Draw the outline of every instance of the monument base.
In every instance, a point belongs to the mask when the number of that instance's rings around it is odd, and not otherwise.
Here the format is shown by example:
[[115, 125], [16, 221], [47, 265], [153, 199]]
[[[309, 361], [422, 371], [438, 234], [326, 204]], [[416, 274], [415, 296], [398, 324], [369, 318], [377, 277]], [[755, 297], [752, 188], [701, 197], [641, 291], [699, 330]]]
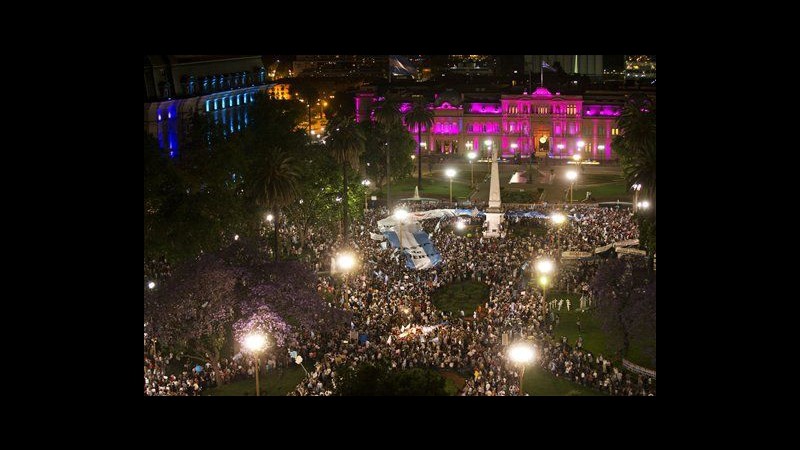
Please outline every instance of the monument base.
[[504, 217], [503, 213], [490, 212], [486, 212], [485, 215], [486, 217], [485, 222], [486, 226], [485, 230], [483, 234], [484, 237], [500, 237], [500, 225], [503, 221]]

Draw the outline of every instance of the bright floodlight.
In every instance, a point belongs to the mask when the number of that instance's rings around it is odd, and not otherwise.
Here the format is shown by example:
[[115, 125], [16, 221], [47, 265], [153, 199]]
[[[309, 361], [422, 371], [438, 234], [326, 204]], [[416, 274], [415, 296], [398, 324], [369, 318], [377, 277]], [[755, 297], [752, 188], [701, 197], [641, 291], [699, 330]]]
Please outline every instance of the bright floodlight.
[[637, 191], [640, 191], [642, 186], [638, 183], [632, 185], [632, 188]]
[[342, 270], [347, 271], [351, 269], [355, 264], [355, 259], [353, 255], [349, 253], [343, 253], [338, 256], [337, 261], [337, 266]]
[[573, 159], [576, 161], [580, 161], [581, 159], [581, 155], [577, 153], [575, 154], [573, 154]]
[[539, 278], [539, 284], [545, 287], [548, 285], [549, 281], [548, 277], [543, 275]]
[[546, 260], [541, 260], [536, 263], [536, 271], [542, 274], [547, 274], [551, 272], [552, 272], [554, 266], [552, 261], [548, 260], [544, 259]]
[[460, 221], [456, 223], [456, 228], [459, 230], [463, 230], [465, 228], [465, 224], [462, 222]]
[[411, 154], [411, 159], [414, 160], [416, 156], [415, 154]]
[[448, 177], [452, 178], [456, 175], [456, 171], [454, 169], [450, 168], [451, 169], [447, 169], [446, 172], [445, 172]]
[[567, 218], [562, 214], [560, 213], [556, 213], [551, 215], [551, 220], [552, 220], [554, 224], [559, 225], [564, 222]]
[[583, 141], [578, 141], [577, 143], [577, 147], [579, 148], [583, 148], [585, 146], [585, 142]]
[[274, 216], [272, 214], [268, 214], [266, 215], [266, 219], [268, 222], [272, 222], [274, 220]]
[[535, 359], [536, 355], [534, 347], [528, 344], [524, 343], [520, 343], [512, 346], [509, 350], [509, 356], [512, 361], [517, 363], [524, 364], [531, 362]]
[[266, 338], [260, 334], [254, 333], [245, 337], [244, 342], [245, 347], [249, 350], [253, 352], [258, 352], [262, 350], [266, 347]]
[[568, 171], [566, 174], [567, 179], [571, 181], [572, 181], [576, 180], [577, 176], [577, 172], [573, 171]]
[[478, 155], [474, 152], [469, 152], [468, 155], [467, 155], [470, 160], [474, 160], [477, 156]]
[[409, 214], [407, 210], [401, 208], [394, 211], [394, 218], [398, 220], [403, 221], [407, 218]]
[[649, 202], [647, 201], [643, 201], [641, 202], [641, 206], [643, 209], [647, 209], [649, 206]]
[[484, 141], [485, 145], [490, 146], [492, 145], [492, 141], [488, 139]]
[[366, 186], [369, 186], [371, 183], [371, 181], [367, 179], [363, 180], [362, 179], [362, 184]]
[[151, 281], [148, 284], [148, 288], [150, 289], [154, 289], [155, 285], [155, 282]]
[[234, 237], [234, 240], [238, 241], [239, 240], [239, 236], [237, 233]]

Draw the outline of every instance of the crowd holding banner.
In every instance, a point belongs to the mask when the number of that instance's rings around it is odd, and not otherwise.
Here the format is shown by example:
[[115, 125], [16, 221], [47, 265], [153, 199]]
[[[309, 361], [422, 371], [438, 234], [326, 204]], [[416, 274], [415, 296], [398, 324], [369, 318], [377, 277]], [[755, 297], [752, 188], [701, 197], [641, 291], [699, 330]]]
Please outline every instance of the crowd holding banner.
[[[379, 229], [379, 218], [389, 215], [385, 209], [370, 210], [360, 223], [354, 223], [349, 242], [339, 242], [331, 229], [310, 229], [305, 237], [306, 251], [301, 251], [296, 228], [289, 226], [286, 253], [295, 255], [322, 272], [340, 249], [357, 249], [361, 266], [347, 277], [319, 275], [316, 290], [335, 307], [352, 313], [352, 321], [337, 332], [321, 333], [301, 327], [293, 327], [283, 348], [275, 348], [271, 357], [261, 362], [274, 370], [293, 364], [288, 355], [292, 351], [313, 363], [307, 375], [290, 395], [335, 395], [337, 374], [365, 362], [384, 364], [392, 370], [420, 367], [455, 372], [467, 380], [458, 395], [508, 396], [520, 395], [519, 368], [506, 358], [507, 344], [528, 339], [536, 344], [540, 358], [535, 362], [555, 376], [613, 395], [656, 395], [655, 379], [621, 369], [619, 362], [584, 350], [581, 339], [573, 343], [552, 334], [560, 319], [557, 308], [545, 309], [541, 292], [527, 286], [525, 272], [530, 261], [541, 256], [556, 257], [556, 233], [560, 233], [560, 250], [585, 253], [601, 246], [639, 237], [630, 211], [579, 206], [570, 207], [569, 214], [580, 217], [560, 228], [550, 227], [544, 235], [518, 235], [510, 232], [505, 239], [492, 239], [449, 232], [457, 220], [480, 226], [485, 218], [475, 213], [466, 217], [429, 215], [420, 221], [421, 228], [442, 227], [435, 240], [440, 260], [433, 268], [409, 269], [394, 245], [376, 242], [374, 230]], [[201, 373], [185, 370], [168, 376], [164, 368], [170, 367], [169, 358], [159, 353], [145, 337], [145, 395], [194, 395], [218, 383], [249, 376], [254, 366], [247, 353], [216, 368], [205, 362]], [[441, 286], [470, 279], [489, 286], [489, 296], [472, 315], [463, 311], [443, 312], [434, 306], [430, 296]], [[574, 264], [560, 266], [552, 289], [582, 293], [581, 309], [590, 306], [588, 283], [597, 266], [594, 261], [577, 260]], [[544, 221], [556, 208], [542, 206], [535, 215], [509, 217], [502, 226], [504, 232], [531, 221]], [[390, 243], [398, 238], [382, 230]]]

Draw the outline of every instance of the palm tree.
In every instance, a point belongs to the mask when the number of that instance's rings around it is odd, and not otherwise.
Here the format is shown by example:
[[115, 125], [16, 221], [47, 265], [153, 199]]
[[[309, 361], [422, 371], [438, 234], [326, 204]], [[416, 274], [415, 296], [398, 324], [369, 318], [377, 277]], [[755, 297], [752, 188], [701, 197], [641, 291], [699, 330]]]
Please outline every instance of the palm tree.
[[271, 147], [256, 161], [257, 167], [254, 173], [255, 177], [251, 193], [255, 197], [257, 202], [262, 204], [274, 212], [274, 257], [276, 261], [279, 257], [278, 238], [278, 229], [280, 222], [280, 217], [281, 208], [290, 204], [298, 195], [301, 176], [297, 160], [288, 152], [279, 147]]
[[427, 108], [427, 103], [422, 99], [418, 99], [413, 105], [411, 110], [406, 114], [405, 119], [407, 125], [417, 128], [418, 138], [418, 188], [421, 192], [421, 168], [422, 164], [421, 143], [421, 135], [422, 127], [429, 129], [433, 124], [434, 117], [433, 112]]
[[376, 121], [386, 136], [386, 165], [387, 191], [386, 195], [387, 207], [391, 211], [390, 188], [391, 177], [390, 166], [390, 135], [393, 128], [402, 125], [402, 115], [399, 108], [399, 104], [393, 99], [387, 98], [381, 103], [380, 107], [376, 111], [375, 115]]
[[349, 166], [354, 170], [358, 169], [360, 155], [364, 152], [366, 138], [363, 131], [356, 124], [353, 116], [344, 117], [334, 118], [328, 128], [330, 131], [326, 143], [333, 153], [334, 159], [342, 166], [343, 178], [343, 195], [342, 199], [343, 209], [343, 216], [342, 223], [344, 240], [346, 240], [348, 234], [347, 211], [348, 207], [347, 182], [347, 167]]
[[656, 222], [656, 101], [646, 96], [636, 96], [630, 98], [624, 107], [618, 123], [621, 132], [612, 142], [615, 150], [619, 156], [626, 182], [629, 186], [635, 183], [641, 184], [643, 192], [650, 202], [651, 207], [648, 211], [640, 212], [640, 236], [647, 249], [651, 269], [656, 246], [656, 238], [655, 234]]

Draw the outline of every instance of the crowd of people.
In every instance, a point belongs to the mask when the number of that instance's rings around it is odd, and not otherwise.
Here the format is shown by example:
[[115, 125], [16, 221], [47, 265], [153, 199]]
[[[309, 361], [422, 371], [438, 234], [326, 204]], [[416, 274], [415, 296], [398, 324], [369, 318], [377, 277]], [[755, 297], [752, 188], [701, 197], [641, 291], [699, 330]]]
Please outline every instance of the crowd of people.
[[[310, 228], [302, 240], [296, 227], [287, 228], [286, 250], [301, 257], [319, 272], [316, 289], [331, 306], [353, 313], [351, 322], [337, 331], [322, 333], [296, 326], [272, 361], [273, 367], [293, 364], [287, 356], [292, 350], [311, 363], [309, 373], [290, 395], [335, 395], [337, 375], [364, 362], [382, 363], [395, 370], [419, 367], [455, 372], [466, 379], [459, 395], [520, 396], [519, 368], [506, 357], [508, 345], [521, 340], [533, 341], [539, 350], [537, 363], [555, 375], [613, 395], [655, 395], [655, 381], [620, 369], [602, 355], [592, 355], [582, 348], [582, 340], [571, 344], [552, 335], [560, 317], [551, 299], [547, 309], [541, 291], [527, 285], [532, 260], [544, 256], [555, 258], [559, 250], [591, 251], [598, 246], [639, 236], [630, 211], [576, 206], [564, 211], [573, 218], [560, 228], [547, 226], [545, 219], [514, 219], [505, 221], [504, 230], [535, 221], [548, 228], [545, 234], [509, 235], [505, 240], [455, 232], [455, 222], [462, 221], [481, 226], [481, 216], [424, 220], [421, 225], [430, 232], [437, 229], [430, 239], [442, 256], [442, 263], [430, 270], [418, 271], [405, 268], [405, 256], [390, 246], [381, 246], [372, 235], [377, 229], [377, 221], [390, 214], [384, 207], [372, 210], [353, 225], [348, 240], [341, 240], [331, 228]], [[145, 341], [145, 395], [193, 395], [213, 385], [252, 373], [253, 363], [246, 354], [215, 369], [207, 362], [203, 371], [182, 370], [181, 375], [167, 375], [162, 369], [170, 365], [161, 361]], [[439, 310], [430, 299], [436, 289], [467, 279], [488, 285], [490, 297], [472, 314]], [[597, 263], [578, 260], [560, 266], [555, 280], [557, 290], [581, 293], [583, 309], [592, 302], [587, 287]], [[360, 263], [351, 273], [329, 274], [330, 261], [342, 250], [357, 253]], [[547, 215], [557, 209], [552, 206], [537, 209]]]

